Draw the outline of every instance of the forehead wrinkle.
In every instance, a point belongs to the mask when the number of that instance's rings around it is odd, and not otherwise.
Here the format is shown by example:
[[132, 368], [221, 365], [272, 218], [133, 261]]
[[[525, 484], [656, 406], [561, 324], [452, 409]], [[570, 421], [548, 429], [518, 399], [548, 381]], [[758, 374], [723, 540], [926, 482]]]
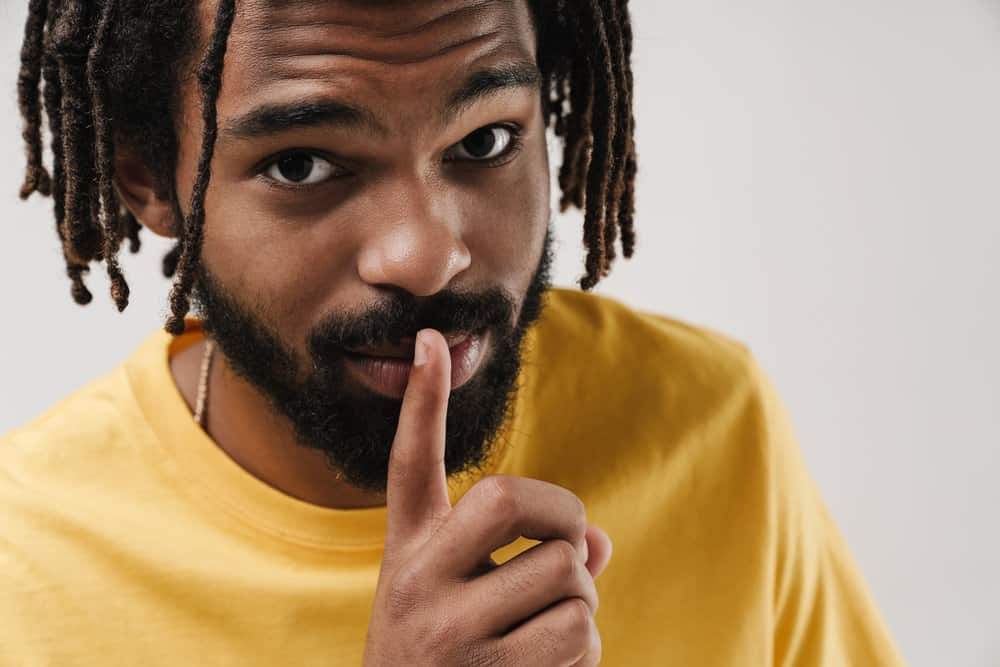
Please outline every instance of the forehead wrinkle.
[[[346, 56], [392, 64], [409, 64], [423, 62], [478, 40], [487, 40], [505, 33], [512, 37], [534, 27], [520, 20], [509, 1], [483, 0], [475, 4], [452, 7], [446, 12], [437, 12], [416, 21], [403, 21], [418, 12], [408, 12], [402, 16], [397, 13], [375, 12], [370, 26], [352, 22], [341, 12], [331, 11], [328, 4], [322, 4], [326, 11], [321, 11], [313, 4], [295, 5], [296, 11], [270, 11], [259, 4], [246, 11], [244, 26], [232, 36], [235, 50], [263, 58], [311, 57], [323, 55]], [[380, 7], [385, 3], [372, 3], [364, 4]], [[413, 4], [424, 5], [429, 3], [400, 3], [409, 6]], [[264, 0], [264, 4], [274, 4], [275, 0]]]
[[487, 6], [495, 3], [495, 0], [484, 0], [471, 4], [463, 5], [458, 8], [435, 17], [411, 27], [400, 30], [379, 33], [379, 36], [385, 38], [399, 38], [408, 36], [430, 28], [442, 22], [473, 13], [481, 13]]
[[[239, 75], [229, 77], [232, 93], [226, 96], [245, 111], [257, 100], [317, 99], [327, 97], [368, 109], [380, 120], [395, 124], [381, 112], [390, 110], [375, 100], [389, 100], [416, 85], [415, 92], [430, 84], [435, 90], [446, 84], [449, 90], [440, 90], [440, 105], [462, 84], [461, 74], [498, 60], [534, 61], [534, 26], [527, 4], [520, 0], [481, 0], [475, 3], [395, 2], [389, 4], [410, 7], [422, 7], [424, 11], [400, 13], [384, 8], [385, 2], [338, 0], [253, 0], [241, 3], [228, 52]], [[237, 111], [232, 103], [226, 103], [227, 111]], [[347, 11], [360, 4], [364, 11]], [[411, 65], [420, 69], [404, 69]]]
[[393, 65], [418, 65], [457, 50], [467, 49], [473, 54], [470, 59], [478, 59], [491, 52], [518, 51], [519, 44], [511, 40], [495, 41], [504, 34], [499, 30], [444, 46], [433, 52], [414, 58], [402, 58], [368, 55], [363, 55], [345, 50], [330, 49], [319, 53], [307, 53], [283, 51], [277, 50], [260, 56], [259, 65], [266, 70], [290, 76], [300, 77], [314, 71], [320, 59], [331, 57], [349, 58], [354, 60]]
[[[441, 89], [441, 98], [435, 103], [440, 123], [449, 124], [478, 101], [513, 91], [519, 87], [537, 87], [537, 69], [531, 59], [523, 54], [523, 50], [513, 50], [502, 46], [512, 46], [510, 41], [487, 50], [476, 59], [468, 61], [461, 71], [471, 73], [465, 79], [450, 81]], [[358, 79], [355, 75], [345, 80], [330, 76], [328, 71], [320, 74], [314, 69], [306, 72], [285, 71], [283, 76], [269, 78], [252, 85], [253, 95], [240, 96], [245, 103], [253, 99], [272, 99], [271, 105], [307, 101], [313, 104], [321, 104], [328, 100], [336, 100], [359, 110], [361, 121], [354, 129], [366, 128], [369, 133], [385, 134], [381, 105], [368, 106], [356, 96]], [[233, 113], [233, 117], [248, 113], [245, 108]], [[401, 91], [390, 86], [390, 91], [399, 96]], [[525, 74], [529, 70], [534, 70], [532, 75]]]
[[[385, 38], [402, 37], [469, 14], [482, 14], [492, 6], [501, 11], [522, 0], [479, 0], [471, 3], [466, 0], [451, 0], [434, 2], [406, 0], [340, 0], [336, 2], [325, 1], [309, 3], [303, 0], [260, 0], [248, 16], [257, 22], [266, 24], [275, 20], [296, 22], [300, 25], [320, 25], [334, 23], [342, 27], [366, 33], [368, 37]], [[345, 6], [356, 15], [360, 14], [362, 18], [354, 22], [343, 16], [331, 20], [329, 14], [330, 6], [336, 4]]]

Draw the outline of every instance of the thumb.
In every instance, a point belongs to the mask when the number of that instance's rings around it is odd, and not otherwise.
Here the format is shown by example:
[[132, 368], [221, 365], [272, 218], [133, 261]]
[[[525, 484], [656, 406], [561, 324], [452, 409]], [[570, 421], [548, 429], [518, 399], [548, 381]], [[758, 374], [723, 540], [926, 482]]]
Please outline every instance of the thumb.
[[589, 554], [586, 566], [594, 578], [601, 574], [607, 566], [611, 558], [612, 552], [612, 542], [606, 531], [599, 527], [593, 524], [588, 524], [586, 535], [586, 540]]
[[444, 463], [447, 408], [451, 385], [451, 358], [445, 338], [433, 328], [418, 332], [415, 342], [414, 359], [403, 400], [397, 429], [390, 453], [386, 493], [387, 515], [387, 545], [405, 542], [421, 534], [439, 517], [451, 509]]

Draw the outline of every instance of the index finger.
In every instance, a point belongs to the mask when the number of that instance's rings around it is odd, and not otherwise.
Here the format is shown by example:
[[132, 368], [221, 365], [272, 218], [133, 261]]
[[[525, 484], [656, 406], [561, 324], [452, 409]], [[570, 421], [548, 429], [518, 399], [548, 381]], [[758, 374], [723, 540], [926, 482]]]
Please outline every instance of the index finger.
[[390, 455], [386, 488], [387, 522], [386, 551], [401, 541], [407, 541], [419, 535], [425, 535], [428, 528], [451, 509], [444, 461], [447, 408], [451, 385], [451, 358], [445, 338], [434, 329], [424, 329], [417, 334], [413, 362]]

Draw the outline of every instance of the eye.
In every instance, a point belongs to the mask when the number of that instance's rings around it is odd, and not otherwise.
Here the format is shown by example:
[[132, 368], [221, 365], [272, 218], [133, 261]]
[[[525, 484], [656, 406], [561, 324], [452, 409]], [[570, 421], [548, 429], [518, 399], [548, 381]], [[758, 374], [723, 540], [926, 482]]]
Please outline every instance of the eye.
[[468, 135], [460, 142], [449, 148], [446, 159], [454, 159], [487, 162], [502, 158], [516, 146], [517, 138], [517, 132], [515, 128], [503, 125], [490, 125], [478, 129]]
[[327, 180], [336, 171], [336, 167], [328, 161], [316, 155], [300, 151], [295, 153], [290, 153], [278, 158], [267, 167], [263, 173], [268, 177], [284, 185], [313, 185]]

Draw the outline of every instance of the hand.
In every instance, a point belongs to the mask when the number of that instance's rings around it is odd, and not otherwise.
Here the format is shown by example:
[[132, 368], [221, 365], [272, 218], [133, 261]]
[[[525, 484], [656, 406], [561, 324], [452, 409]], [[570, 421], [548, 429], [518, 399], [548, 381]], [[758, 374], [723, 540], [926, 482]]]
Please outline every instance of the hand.
[[[488, 476], [476, 483], [452, 509], [449, 498], [444, 463], [447, 404], [450, 390], [450, 355], [442, 334], [426, 328], [417, 337], [416, 346], [424, 345], [424, 364], [417, 349], [390, 456], [387, 483], [387, 530], [383, 557], [367, 636], [363, 666], [372, 667], [407, 665], [546, 666], [597, 666], [601, 656], [601, 642], [593, 617], [599, 605], [593, 579], [608, 565], [612, 545], [605, 531], [587, 524], [583, 502], [569, 490], [544, 481], [505, 475]], [[520, 536], [542, 541], [499, 566], [489, 554]]]

